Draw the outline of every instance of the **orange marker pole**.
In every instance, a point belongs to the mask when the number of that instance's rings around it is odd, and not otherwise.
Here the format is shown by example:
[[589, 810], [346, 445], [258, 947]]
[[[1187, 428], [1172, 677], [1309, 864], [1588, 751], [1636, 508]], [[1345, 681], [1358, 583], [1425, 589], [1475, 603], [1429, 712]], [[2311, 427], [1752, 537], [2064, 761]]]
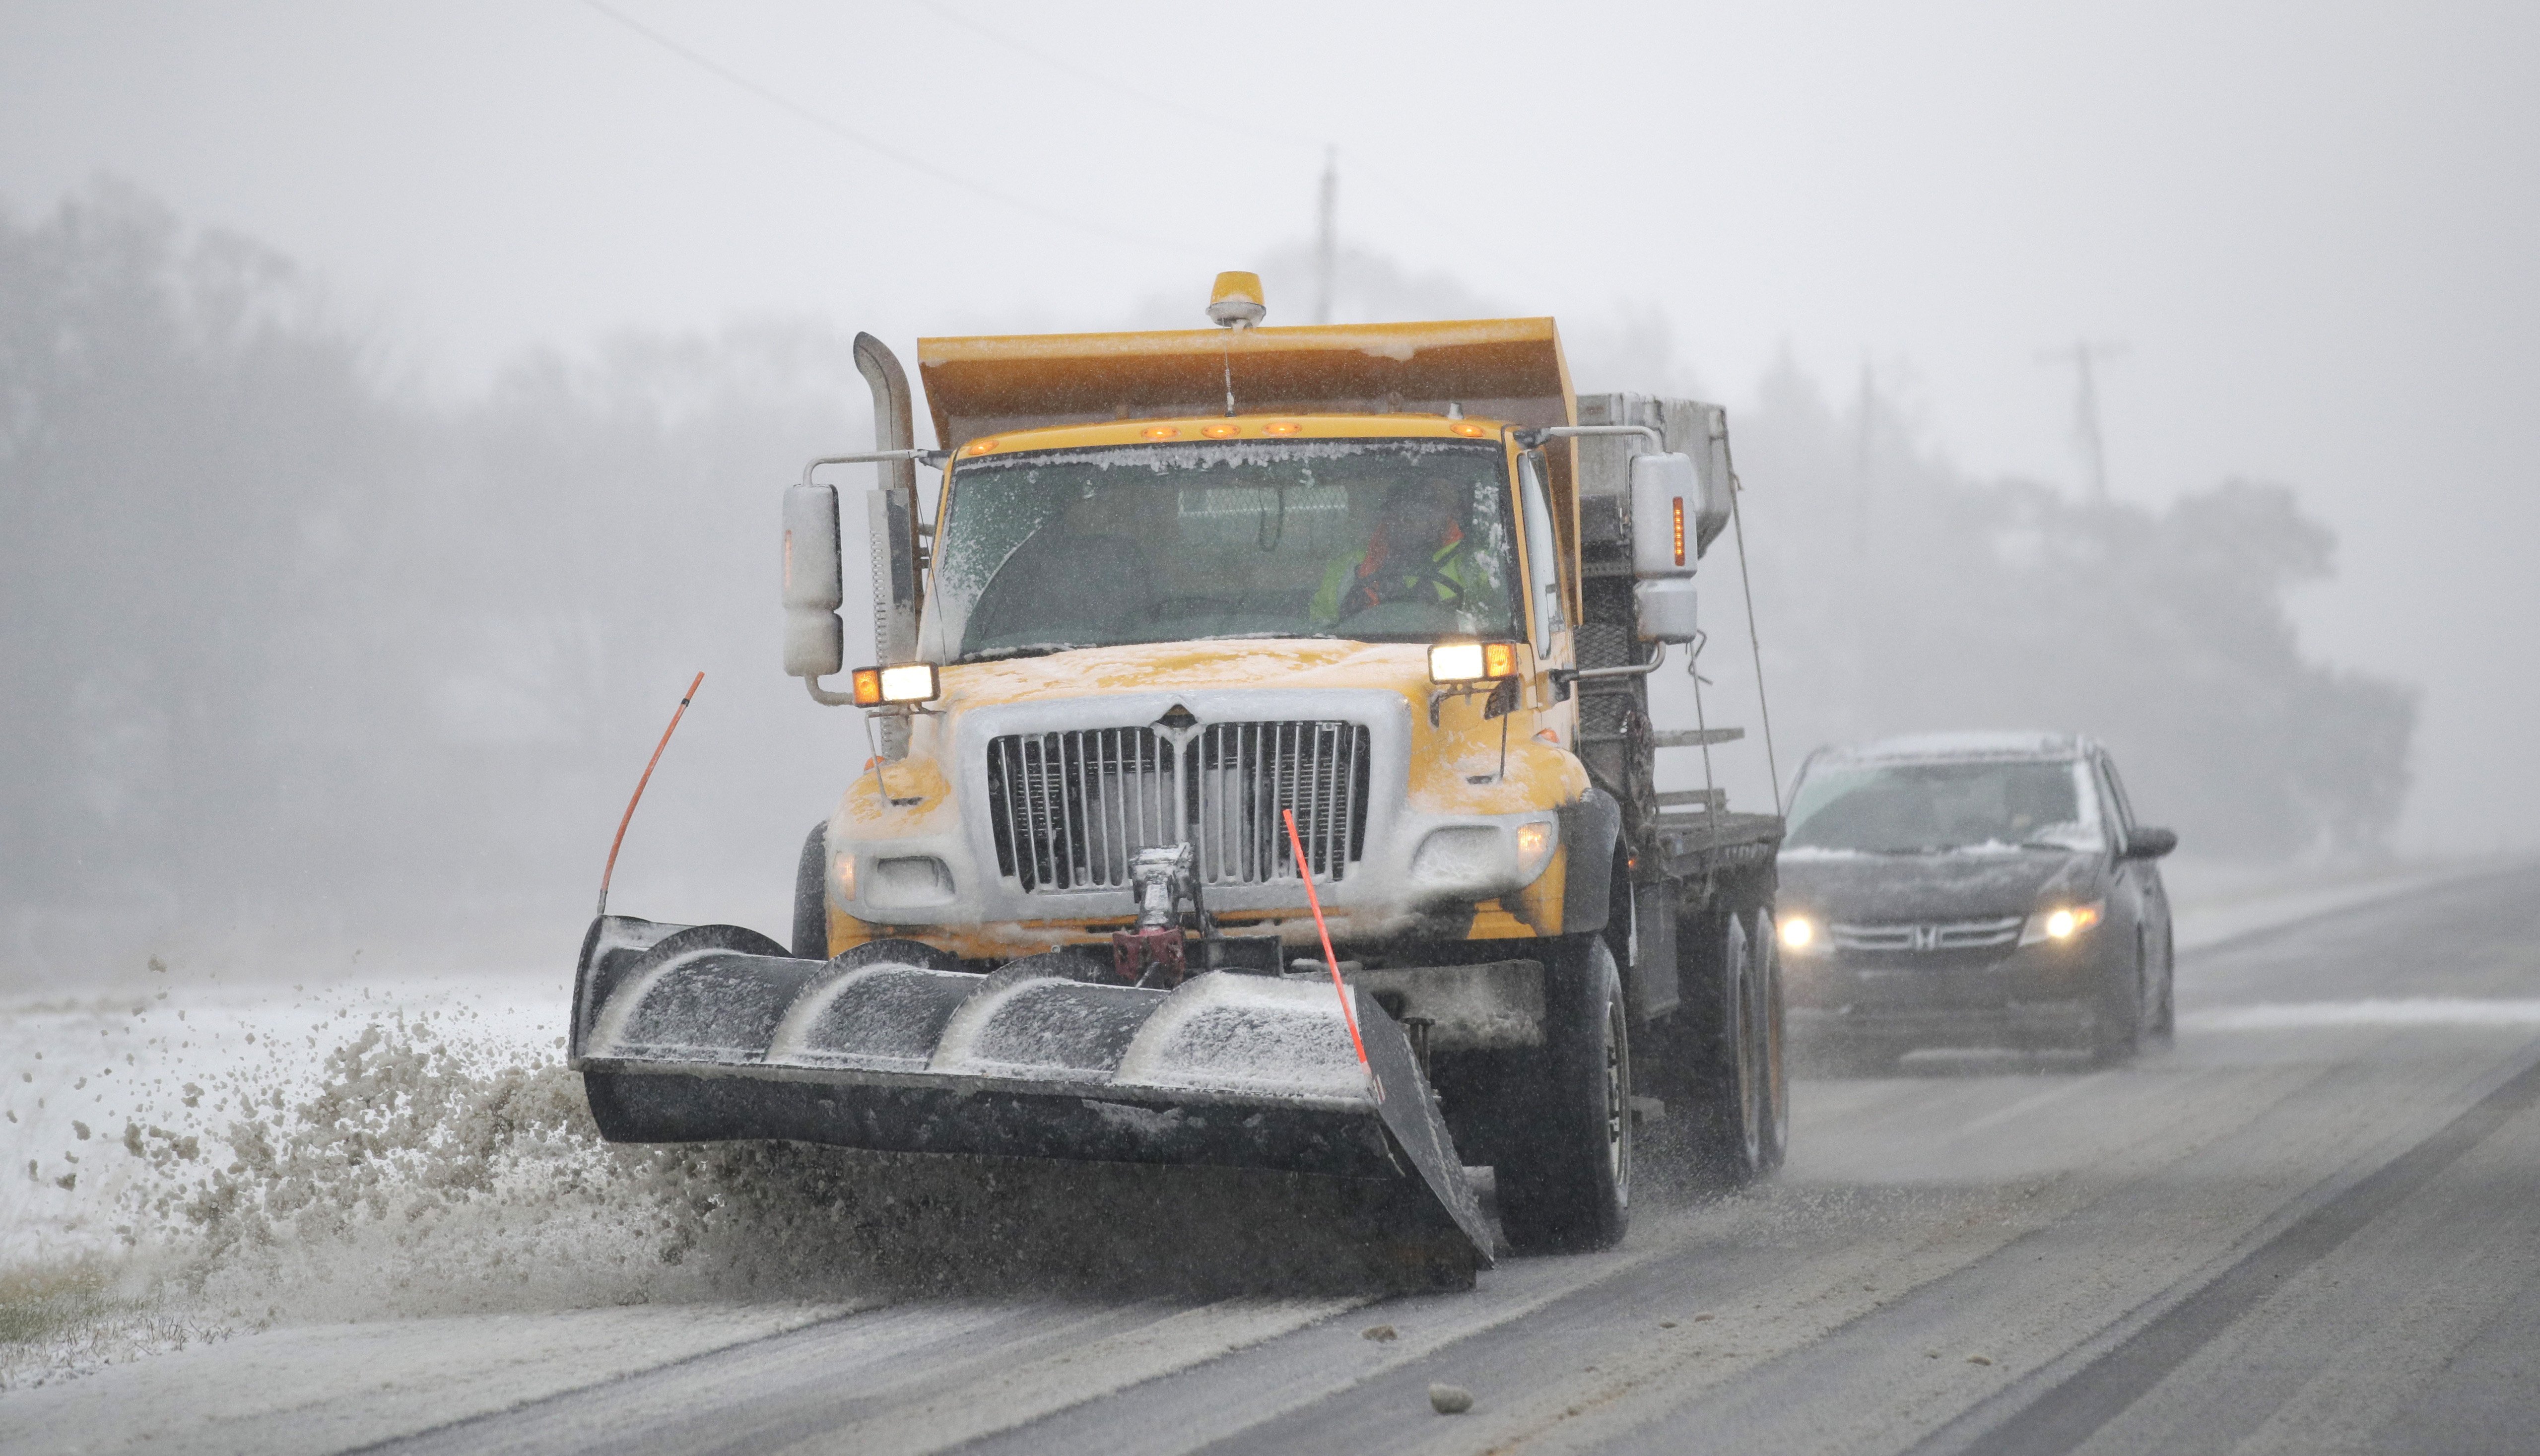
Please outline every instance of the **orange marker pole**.
[[1300, 872], [1318, 931], [1327, 968], [1330, 972], [1357, 1055], [1363, 1067], [1367, 1067], [1368, 1060], [1347, 988], [1341, 977], [1318, 898], [1313, 888], [1310, 869], [1304, 851], [1292, 809], [1283, 808], [1282, 812]]
[[669, 724], [630, 799], [612, 842], [600, 891], [597, 915], [604, 916], [609, 884], [626, 830], [651, 775], [676, 727], [701, 684], [704, 673], [701, 669], [696, 674]]

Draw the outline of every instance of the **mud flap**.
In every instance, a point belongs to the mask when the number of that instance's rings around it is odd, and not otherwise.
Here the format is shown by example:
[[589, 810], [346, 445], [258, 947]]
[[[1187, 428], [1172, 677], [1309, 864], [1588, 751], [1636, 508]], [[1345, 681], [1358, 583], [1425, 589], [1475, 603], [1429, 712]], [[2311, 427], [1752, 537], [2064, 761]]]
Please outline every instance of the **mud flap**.
[[825, 962], [792, 958], [770, 938], [734, 926], [679, 927], [609, 915], [593, 922], [578, 969], [569, 1048], [603, 1137], [630, 1144], [783, 1139], [873, 1150], [1253, 1167], [1398, 1184], [1418, 1233], [1446, 1236], [1486, 1267], [1492, 1240], [1433, 1093], [1400, 1027], [1365, 993], [1353, 993], [1368, 1065], [1361, 1067], [1330, 982], [1225, 971], [1197, 974], [1170, 991], [1101, 983], [1099, 963], [1066, 951], [1027, 957], [983, 976], [915, 941], [874, 941]]

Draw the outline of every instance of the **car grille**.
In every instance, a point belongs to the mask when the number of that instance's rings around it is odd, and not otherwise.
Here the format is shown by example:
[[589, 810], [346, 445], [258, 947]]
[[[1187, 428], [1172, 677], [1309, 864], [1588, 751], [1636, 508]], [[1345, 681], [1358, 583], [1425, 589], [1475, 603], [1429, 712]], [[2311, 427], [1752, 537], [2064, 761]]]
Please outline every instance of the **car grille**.
[[1832, 924], [1828, 929], [1834, 947], [1844, 950], [1897, 952], [1964, 950], [2013, 945], [2017, 940], [2024, 917], [2011, 917], [1942, 923]]
[[1130, 861], [1139, 849], [1192, 843], [1202, 884], [1255, 884], [1297, 877], [1281, 811], [1293, 809], [1308, 865], [1318, 878], [1336, 881], [1363, 857], [1370, 782], [1370, 731], [1363, 725], [1332, 721], [1217, 723], [1178, 733], [1144, 727], [1000, 735], [989, 742], [986, 769], [991, 822], [1000, 871], [1030, 893], [1126, 887]]

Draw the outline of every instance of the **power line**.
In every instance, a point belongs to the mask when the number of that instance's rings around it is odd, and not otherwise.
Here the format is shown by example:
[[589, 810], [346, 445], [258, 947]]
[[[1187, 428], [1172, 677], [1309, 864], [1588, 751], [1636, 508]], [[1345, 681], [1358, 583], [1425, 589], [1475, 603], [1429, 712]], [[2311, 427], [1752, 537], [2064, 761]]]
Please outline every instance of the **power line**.
[[945, 170], [917, 156], [854, 130], [716, 61], [600, 0], [582, 0], [585, 5], [606, 19], [729, 84], [823, 131], [919, 173], [1064, 228], [1114, 243], [1123, 243], [1157, 251], [1186, 253], [1194, 250], [1182, 244], [1160, 244], [1157, 240], [1114, 231], [1060, 213], [1030, 200]]
[[1035, 61], [1052, 70], [1158, 110], [1200, 122], [1235, 135], [1252, 136], [1305, 149], [1325, 144], [1279, 129], [1235, 121], [1212, 112], [1147, 93], [1093, 69], [1082, 66], [950, 8], [936, 0], [919, 0], [923, 7], [942, 19]]
[[[1318, 191], [1317, 230], [1315, 240], [1318, 291], [1315, 322], [1328, 322], [1336, 272], [1337, 241], [1331, 222], [1337, 147], [1283, 130], [1242, 122], [1146, 93], [955, 11], [937, 0], [919, 0], [923, 7], [943, 19], [1037, 63], [1052, 72], [1112, 93], [1159, 111], [1198, 121], [1231, 134], [1254, 136], [1290, 146], [1324, 148], [1325, 163]], [[1465, 251], [1492, 260], [1537, 291], [1548, 291], [1535, 265], [1476, 241], [1475, 230], [1452, 223], [1421, 202], [1419, 189], [1398, 184], [1380, 189], [1385, 200], [1450, 239]]]

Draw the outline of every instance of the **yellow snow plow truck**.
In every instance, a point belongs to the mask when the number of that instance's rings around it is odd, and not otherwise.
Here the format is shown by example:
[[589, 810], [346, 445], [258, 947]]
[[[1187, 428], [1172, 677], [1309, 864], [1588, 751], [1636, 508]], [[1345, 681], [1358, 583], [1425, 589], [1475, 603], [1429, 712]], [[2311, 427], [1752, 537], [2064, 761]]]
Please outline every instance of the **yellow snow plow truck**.
[[[1729, 811], [1719, 791], [1657, 792], [1656, 754], [1735, 739], [1741, 730], [1656, 725], [1647, 687], [1672, 648], [1697, 650], [1695, 569], [1736, 511], [1724, 411], [1688, 400], [1574, 393], [1552, 319], [1264, 328], [1258, 280], [1225, 274], [1201, 331], [920, 339], [918, 367], [940, 451], [916, 447], [909, 381], [888, 349], [861, 335], [857, 358], [875, 392], [877, 451], [813, 460], [784, 500], [785, 666], [819, 703], [863, 710], [849, 752], [866, 763], [803, 847], [790, 946], [743, 928], [597, 918], [582, 947], [569, 1045], [604, 1136], [636, 1143], [776, 1138], [890, 1151], [1262, 1167], [1392, 1184], [1468, 1280], [1494, 1245], [1471, 1174], [1488, 1165], [1505, 1243], [1518, 1252], [1610, 1245], [1626, 1232], [1639, 1118], [1666, 1116], [1730, 1179], [1775, 1167], [1788, 1130], [1772, 899], [1779, 817]], [[866, 501], [878, 663], [844, 676], [839, 496], [819, 470], [864, 461], [880, 468]]]

